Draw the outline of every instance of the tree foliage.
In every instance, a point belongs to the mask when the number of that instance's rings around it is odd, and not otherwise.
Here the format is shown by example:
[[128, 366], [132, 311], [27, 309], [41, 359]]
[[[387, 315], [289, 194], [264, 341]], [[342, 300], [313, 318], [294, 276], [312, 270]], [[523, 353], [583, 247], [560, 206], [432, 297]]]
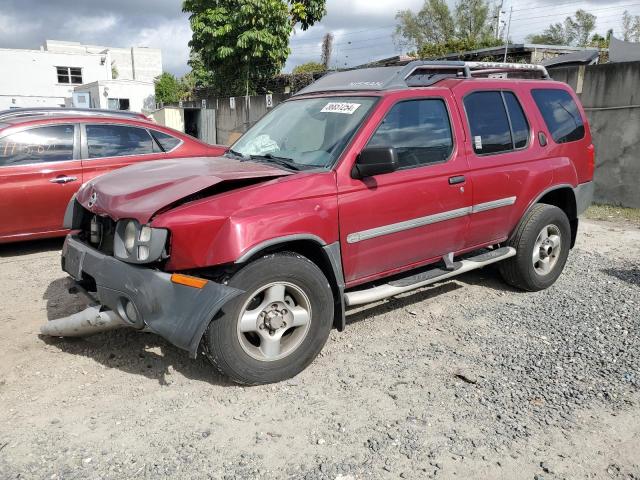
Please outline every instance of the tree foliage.
[[315, 73], [327, 71], [324, 64], [316, 62], [308, 62], [297, 66], [293, 68], [292, 73], [294, 74], [311, 73]]
[[162, 103], [164, 104], [175, 103], [181, 100], [184, 90], [182, 83], [174, 75], [165, 72], [155, 79], [155, 94], [156, 102]]
[[247, 86], [251, 92], [255, 84], [262, 79], [272, 76], [281, 70], [289, 54], [289, 37], [296, 25], [305, 30], [323, 17], [326, 12], [326, 0], [183, 0], [183, 11], [188, 12], [193, 35], [189, 44], [192, 50], [207, 71], [211, 72], [211, 82], [221, 94], [237, 95], [245, 93]]
[[631, 15], [628, 11], [624, 10], [622, 21], [623, 31], [623, 37], [624, 41], [640, 42], [640, 15]]
[[452, 52], [496, 46], [503, 42], [496, 37], [493, 19], [497, 12], [492, 12], [489, 3], [485, 0], [458, 0], [452, 11], [445, 0], [425, 0], [423, 7], [416, 13], [410, 10], [399, 11], [396, 16], [397, 24], [395, 35], [397, 43], [401, 46], [415, 49], [420, 57], [440, 56]]
[[540, 34], [529, 35], [526, 39], [532, 43], [552, 45], [561, 45], [585, 47], [591, 44], [596, 23], [596, 16], [581, 9], [576, 11], [575, 15], [567, 17], [564, 22], [552, 24]]

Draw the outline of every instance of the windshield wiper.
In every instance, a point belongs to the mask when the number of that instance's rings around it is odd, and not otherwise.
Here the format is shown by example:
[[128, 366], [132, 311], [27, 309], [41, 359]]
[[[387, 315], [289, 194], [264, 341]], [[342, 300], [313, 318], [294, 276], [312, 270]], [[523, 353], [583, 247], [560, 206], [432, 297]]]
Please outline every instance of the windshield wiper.
[[246, 160], [247, 158], [246, 156], [241, 153], [236, 151], [232, 149], [228, 149], [226, 153], [238, 158], [242, 160]]
[[301, 166], [292, 159], [291, 158], [275, 156], [269, 153], [262, 155], [250, 155], [250, 159], [255, 160], [262, 161], [266, 160], [270, 162], [289, 169], [297, 171], [301, 170]]

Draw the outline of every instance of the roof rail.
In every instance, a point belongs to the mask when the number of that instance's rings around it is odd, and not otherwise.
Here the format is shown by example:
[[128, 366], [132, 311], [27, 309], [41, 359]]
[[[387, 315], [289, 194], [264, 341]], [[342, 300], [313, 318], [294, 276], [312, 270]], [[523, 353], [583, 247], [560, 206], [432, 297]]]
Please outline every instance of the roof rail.
[[31, 116], [53, 116], [58, 115], [81, 116], [113, 116], [138, 119], [149, 119], [144, 114], [135, 112], [116, 110], [81, 108], [49, 107], [34, 107], [32, 108], [19, 108], [0, 111], [0, 119], [17, 118]]
[[460, 79], [470, 79], [478, 77], [534, 78], [551, 79], [545, 67], [540, 65], [511, 63], [479, 62], [449, 61], [425, 61], [420, 60], [411, 62], [404, 66], [378, 67], [342, 71], [328, 74], [293, 95], [300, 95], [323, 92], [376, 90], [377, 91], [415, 87], [427, 87], [447, 78]]

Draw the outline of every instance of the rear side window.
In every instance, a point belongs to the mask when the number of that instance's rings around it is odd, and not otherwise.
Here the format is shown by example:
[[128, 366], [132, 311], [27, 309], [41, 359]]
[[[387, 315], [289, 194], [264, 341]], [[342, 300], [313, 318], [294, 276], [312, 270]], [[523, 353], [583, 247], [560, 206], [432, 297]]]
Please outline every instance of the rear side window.
[[181, 141], [177, 138], [165, 133], [153, 130], [155, 131], [150, 131], [155, 139], [162, 148], [164, 152], [168, 152], [172, 150], [178, 146]]
[[552, 136], [556, 143], [566, 143], [576, 141], [584, 138], [585, 132], [584, 124], [576, 103], [568, 92], [558, 89], [533, 89], [532, 95]]
[[106, 125], [86, 125], [86, 130], [88, 153], [88, 158], [98, 158], [148, 154], [154, 152], [154, 142], [150, 135], [146, 129], [121, 125]]
[[526, 147], [529, 136], [529, 126], [521, 106], [516, 96], [512, 92], [490, 91], [469, 93], [464, 100], [464, 104], [470, 127], [474, 152], [479, 155], [503, 153]]
[[72, 160], [73, 159], [74, 125], [52, 125], [29, 129], [0, 138], [0, 166], [4, 166]]
[[449, 157], [453, 148], [452, 133], [447, 110], [443, 100], [437, 99], [418, 100], [404, 101], [394, 105], [369, 141], [368, 146], [385, 147], [394, 147], [397, 151], [400, 168], [409, 168], [436, 163], [445, 162]]

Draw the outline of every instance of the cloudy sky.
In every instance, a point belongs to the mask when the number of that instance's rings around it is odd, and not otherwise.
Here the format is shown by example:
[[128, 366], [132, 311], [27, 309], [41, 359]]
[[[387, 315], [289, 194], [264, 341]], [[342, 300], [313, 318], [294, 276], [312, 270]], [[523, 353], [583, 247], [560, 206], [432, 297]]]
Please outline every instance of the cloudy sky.
[[[162, 49], [164, 69], [178, 75], [188, 72], [187, 60], [189, 51], [187, 44], [191, 35], [187, 16], [181, 12], [181, 0], [1, 0], [0, 17], [0, 48], [37, 48], [47, 39], [74, 41], [110, 46], [148, 46]], [[327, 31], [335, 35], [334, 63], [339, 66], [353, 66], [400, 53], [392, 39], [395, 13], [400, 9], [419, 9], [424, 0], [328, 0], [328, 14], [321, 22], [305, 32], [296, 32], [291, 39], [292, 53], [286, 67], [287, 71], [297, 64], [319, 59], [321, 38]], [[508, 11], [513, 6], [511, 37], [514, 41], [522, 41], [527, 34], [544, 29], [551, 22], [559, 21], [579, 8], [584, 8], [598, 16], [598, 30], [602, 33], [611, 28], [619, 32], [621, 15], [625, 9], [640, 15], [640, 0], [504, 0], [504, 10]]]

